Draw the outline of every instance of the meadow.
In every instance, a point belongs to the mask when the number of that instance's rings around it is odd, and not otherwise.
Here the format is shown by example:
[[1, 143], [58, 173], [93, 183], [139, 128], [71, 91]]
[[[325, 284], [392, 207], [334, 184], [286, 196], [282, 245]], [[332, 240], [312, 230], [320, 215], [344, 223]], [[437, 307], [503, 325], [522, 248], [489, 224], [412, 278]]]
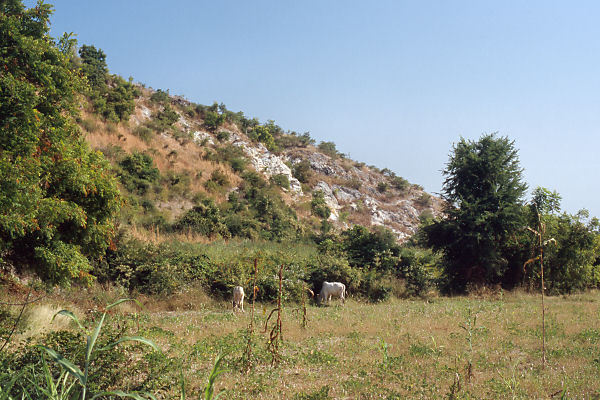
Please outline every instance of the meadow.
[[[279, 364], [272, 366], [272, 354], [267, 350], [269, 334], [265, 332], [265, 321], [274, 304], [255, 304], [254, 334], [248, 335], [251, 313], [247, 299], [244, 313], [232, 313], [230, 304], [213, 300], [198, 291], [190, 291], [170, 298], [142, 297], [144, 308], [140, 309], [132, 303], [119, 305], [107, 318], [107, 333], [117, 331], [149, 338], [162, 350], [154, 353], [136, 344], [118, 347], [124, 356], [113, 361], [125, 370], [121, 382], [122, 389], [143, 389], [152, 392], [159, 398], [180, 398], [183, 389], [187, 398], [195, 398], [203, 389], [218, 354], [225, 355], [222, 365], [226, 370], [215, 381], [215, 392], [226, 391], [222, 399], [299, 399], [508, 398], [600, 398], [600, 293], [596, 291], [566, 296], [546, 297], [546, 364], [542, 365], [540, 297], [523, 291], [486, 293], [460, 297], [431, 297], [427, 299], [392, 299], [386, 302], [374, 304], [351, 298], [343, 305], [337, 301], [328, 306], [306, 305], [307, 327], [302, 327], [302, 307], [294, 303], [283, 305]], [[72, 293], [68, 296], [77, 315], [99, 316], [92, 311], [101, 302], [114, 300], [118, 294], [108, 291], [96, 293], [94, 301], [84, 293]], [[250, 363], [246, 355], [249, 342], [252, 351]], [[56, 303], [60, 296], [55, 295], [46, 301]], [[274, 316], [269, 322], [269, 331], [274, 321]]]

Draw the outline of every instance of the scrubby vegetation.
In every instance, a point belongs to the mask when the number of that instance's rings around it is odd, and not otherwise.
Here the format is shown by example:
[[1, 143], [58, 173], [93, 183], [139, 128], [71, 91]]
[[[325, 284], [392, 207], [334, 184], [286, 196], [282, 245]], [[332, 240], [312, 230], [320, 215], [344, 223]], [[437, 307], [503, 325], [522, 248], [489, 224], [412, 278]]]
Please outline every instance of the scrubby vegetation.
[[[353, 162], [340, 153], [333, 142], [317, 142], [307, 133], [286, 132], [271, 119], [265, 123], [228, 109], [222, 102], [202, 106], [160, 90], [151, 90], [109, 73], [104, 52], [88, 44], [79, 48], [68, 34], [57, 41], [48, 36], [49, 6], [42, 3], [27, 10], [19, 0], [10, 0], [0, 5], [0, 56], [5, 67], [0, 77], [0, 114], [3, 130], [0, 141], [0, 276], [6, 291], [16, 289], [20, 298], [28, 289], [19, 279], [26, 276], [32, 290], [96, 290], [111, 287], [122, 296], [138, 295], [168, 301], [189, 292], [209, 294], [211, 301], [228, 300], [233, 286], [253, 284], [247, 295], [266, 307], [276, 301], [304, 313], [303, 324], [327, 320], [331, 313], [346, 324], [357, 323], [337, 308], [307, 308], [307, 292], [318, 292], [323, 280], [345, 282], [351, 302], [350, 311], [366, 315], [371, 310], [389, 325], [394, 318], [407, 317], [401, 307], [407, 305], [416, 313], [427, 314], [421, 298], [449, 304], [451, 325], [468, 332], [469, 351], [456, 353], [458, 337], [413, 337], [407, 327], [405, 340], [384, 331], [333, 329], [338, 340], [358, 352], [379, 351], [382, 360], [364, 364], [358, 376], [348, 374], [349, 358], [327, 350], [325, 329], [311, 344], [283, 341], [283, 367], [332, 366], [347, 374], [342, 387], [307, 384], [301, 391], [284, 390], [291, 398], [324, 398], [344, 395], [399, 398], [416, 390], [424, 396], [473, 397], [501, 394], [543, 396], [542, 387], [531, 382], [544, 371], [518, 379], [508, 363], [473, 349], [478, 334], [477, 315], [509, 321], [502, 297], [485, 311], [462, 299], [438, 299], [438, 294], [477, 294], [492, 290], [500, 297], [505, 289], [540, 289], [541, 269], [536, 267], [541, 249], [533, 231], [544, 229], [544, 289], [551, 295], [574, 293], [600, 287], [600, 223], [584, 211], [571, 215], [560, 211], [560, 194], [537, 187], [528, 201], [514, 141], [495, 135], [484, 135], [477, 141], [458, 140], [444, 172], [444, 213], [434, 212], [437, 199], [392, 171]], [[137, 346], [118, 347], [96, 359], [76, 345], [84, 337], [69, 330], [46, 334], [16, 345], [10, 339], [26, 330], [20, 315], [8, 306], [0, 309], [0, 365], [8, 372], [24, 371], [15, 380], [0, 371], [0, 398], [39, 398], [57, 390], [96, 393], [124, 388], [173, 395], [178, 380], [184, 389], [189, 378], [180, 370], [185, 361], [211, 362], [219, 351], [228, 355], [219, 359], [236, 371], [249, 368], [250, 354], [243, 363], [242, 347], [259, 339], [229, 315], [212, 312], [194, 316], [229, 323], [228, 328], [190, 344], [170, 333], [174, 327], [150, 314], [122, 315], [100, 335], [96, 346], [103, 349], [136, 325], [137, 330], [172, 347], [171, 353], [141, 353]], [[396, 207], [410, 202], [422, 225], [410, 239], [398, 243], [401, 232], [373, 224], [365, 198], [333, 204], [319, 185], [330, 185], [349, 199], [361, 190], [379, 199], [393, 199]], [[285, 164], [274, 172], [258, 167], [244, 150], [244, 140], [271, 156], [285, 154]], [[244, 391], [228, 380], [238, 397], [249, 393], [270, 395], [264, 371], [244, 377]], [[428, 359], [429, 376], [447, 380], [445, 386], [427, 384], [407, 369], [420, 357]], [[486, 372], [480, 389], [464, 383], [477, 380], [471, 368]], [[515, 327], [508, 321], [497, 333], [508, 341]], [[73, 365], [87, 365], [83, 381], [65, 361]], [[261, 363], [267, 359], [266, 350], [256, 347], [253, 358]], [[520, 349], [530, 359], [536, 352], [527, 340]], [[63, 368], [49, 362], [34, 343], [46, 344], [46, 353]], [[278, 315], [293, 322], [291, 310], [277, 306]], [[573, 335], [554, 331], [556, 346]], [[428, 317], [446, 318], [441, 306]], [[91, 312], [84, 325], [90, 326], [99, 313]], [[357, 341], [367, 338], [373, 346], [366, 350]], [[288, 373], [269, 369], [270, 378]], [[200, 305], [187, 302], [185, 308], [197, 310]], [[573, 393], [588, 393], [578, 383]], [[379, 383], [367, 383], [367, 376], [379, 378]], [[456, 366], [468, 360], [467, 372]], [[307, 335], [292, 330], [295, 340]], [[509, 348], [496, 348], [504, 358]], [[399, 351], [392, 355], [388, 339]], [[581, 362], [593, 363], [580, 353]], [[300, 181], [303, 193], [295, 192]]]

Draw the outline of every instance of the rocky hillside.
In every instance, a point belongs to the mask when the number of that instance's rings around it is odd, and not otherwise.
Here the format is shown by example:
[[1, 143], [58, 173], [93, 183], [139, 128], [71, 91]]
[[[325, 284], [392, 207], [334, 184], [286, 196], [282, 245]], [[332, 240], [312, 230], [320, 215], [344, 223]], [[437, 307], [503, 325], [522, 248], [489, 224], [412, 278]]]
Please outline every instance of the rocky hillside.
[[[258, 121], [245, 118], [242, 113], [231, 113], [223, 105], [203, 106], [194, 104], [179, 96], [171, 96], [164, 92], [138, 87], [140, 96], [135, 100], [135, 108], [128, 121], [117, 123], [108, 122], [89, 110], [83, 112], [80, 123], [92, 148], [102, 151], [117, 167], [125, 155], [138, 153], [150, 156], [161, 177], [161, 185], [167, 189], [146, 189], [138, 199], [130, 198], [129, 203], [146, 214], [144, 218], [134, 218], [135, 211], [125, 219], [129, 222], [148, 226], [159, 220], [172, 222], [204, 198], [214, 199], [217, 204], [224, 202], [243, 182], [243, 171], [254, 170], [279, 187], [281, 197], [296, 213], [300, 220], [306, 221], [316, 229], [318, 225], [311, 204], [314, 198], [323, 199], [330, 211], [328, 218], [330, 225], [341, 229], [357, 224], [366, 226], [381, 225], [391, 229], [402, 243], [416, 231], [421, 214], [438, 215], [441, 211], [441, 200], [427, 193], [419, 186], [408, 182], [391, 171], [351, 160], [336, 150], [333, 143], [328, 142], [317, 145], [308, 134], [300, 135], [294, 132], [285, 132], [271, 121], [261, 126]], [[128, 185], [127, 191], [137, 191]]]

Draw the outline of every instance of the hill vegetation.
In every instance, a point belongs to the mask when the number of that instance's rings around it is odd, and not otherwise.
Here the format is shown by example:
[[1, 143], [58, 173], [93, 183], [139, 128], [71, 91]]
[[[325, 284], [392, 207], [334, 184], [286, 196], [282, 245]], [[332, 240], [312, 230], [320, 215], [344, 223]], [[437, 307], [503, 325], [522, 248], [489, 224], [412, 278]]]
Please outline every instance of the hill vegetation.
[[[461, 138], [454, 146], [443, 174], [446, 178], [441, 199], [431, 195], [390, 170], [353, 161], [328, 141], [318, 143], [307, 133], [286, 131], [271, 120], [264, 122], [227, 109], [223, 103], [199, 104], [109, 73], [106, 54], [92, 45], [78, 46], [69, 34], [53, 40], [48, 28], [51, 6], [41, 3], [27, 10], [20, 0], [9, 0], [0, 5], [0, 127], [0, 278], [4, 286], [23, 292], [25, 286], [50, 291], [57, 287], [115, 287], [125, 295], [176, 296], [198, 287], [215, 299], [228, 299], [232, 288], [254, 280], [253, 297], [264, 303], [282, 300], [304, 304], [307, 288], [317, 293], [323, 280], [345, 282], [350, 296], [369, 302], [383, 302], [391, 298], [428, 297], [440, 293], [460, 293], [517, 288], [540, 289], [542, 253], [546, 289], [556, 295], [600, 287], [600, 223], [584, 210], [572, 216], [560, 210], [560, 195], [545, 188], [535, 188], [528, 201], [515, 142], [494, 133], [471, 142]], [[30, 349], [21, 348], [0, 360], [14, 368], [17, 356], [31, 357]], [[15, 330], [4, 326], [0, 332], [7, 345]], [[56, 338], [57, 344], [72, 345], [74, 338]], [[16, 319], [12, 312], [2, 311], [6, 322]]]

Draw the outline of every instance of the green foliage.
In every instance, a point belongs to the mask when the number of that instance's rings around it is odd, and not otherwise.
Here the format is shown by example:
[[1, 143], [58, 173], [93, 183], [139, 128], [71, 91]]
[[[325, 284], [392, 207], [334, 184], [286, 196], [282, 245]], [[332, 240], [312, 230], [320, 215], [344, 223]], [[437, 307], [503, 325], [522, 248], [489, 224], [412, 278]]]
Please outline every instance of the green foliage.
[[384, 227], [377, 227], [370, 231], [366, 228], [360, 225], [356, 225], [341, 233], [341, 241], [342, 247], [347, 255], [350, 265], [360, 267], [375, 266], [378, 259], [384, 252], [389, 251], [394, 255], [398, 255], [399, 247], [396, 242], [396, 239], [393, 233]]
[[306, 132], [300, 135], [295, 132], [291, 132], [290, 134], [286, 134], [280, 135], [275, 138], [275, 142], [278, 148], [288, 148], [299, 147], [304, 148], [310, 145], [315, 145], [315, 140], [310, 137], [310, 133]]
[[431, 272], [434, 268], [438, 261], [434, 253], [428, 249], [423, 249], [407, 246], [403, 246], [400, 251], [396, 275], [401, 278], [405, 279], [406, 283], [406, 288], [408, 296], [422, 296], [426, 294], [429, 289], [433, 286], [434, 278]]
[[404, 191], [408, 189], [410, 187], [410, 183], [405, 179], [399, 176], [393, 176], [391, 179], [391, 185], [396, 189], [400, 191]]
[[153, 116], [152, 120], [147, 123], [149, 127], [157, 132], [162, 132], [170, 130], [174, 123], [178, 121], [179, 116], [168, 104], [164, 106], [163, 110], [156, 112]]
[[450, 159], [444, 171], [445, 178], [442, 196], [447, 205], [445, 212], [447, 217], [424, 228], [429, 245], [443, 253], [445, 272], [450, 290], [464, 291], [468, 282], [481, 284], [500, 282], [508, 269], [508, 245], [511, 235], [522, 226], [522, 198], [527, 187], [522, 181], [522, 173], [514, 143], [507, 138], [491, 134], [482, 136], [478, 141], [469, 141], [462, 139], [454, 145]]
[[79, 50], [79, 54], [82, 64], [82, 71], [87, 78], [90, 85], [93, 89], [106, 89], [106, 81], [108, 74], [108, 70], [106, 60], [106, 54], [100, 49], [96, 49], [94, 46], [82, 45]]
[[102, 50], [97, 49], [93, 46], [83, 45], [79, 50], [82, 66], [82, 70], [88, 81], [91, 90], [90, 95], [95, 111], [106, 119], [113, 122], [123, 121], [128, 119], [134, 109], [134, 99], [139, 96], [137, 89], [129, 82], [118, 76], [109, 76], [106, 61], [106, 55]]
[[252, 140], [263, 143], [267, 149], [272, 151], [276, 149], [276, 147], [272, 131], [267, 125], [258, 125], [251, 130], [248, 135]]
[[[128, 341], [133, 341], [145, 344], [151, 346], [154, 350], [159, 351], [158, 347], [151, 341], [145, 338], [137, 336], [126, 337], [122, 337], [100, 349], [96, 349], [96, 343], [104, 323], [106, 316], [108, 310], [113, 307], [126, 301], [131, 301], [128, 299], [122, 299], [114, 303], [106, 306], [106, 310], [100, 318], [93, 331], [87, 332], [85, 354], [82, 365], [82, 368], [66, 358], [55, 350], [49, 347], [43, 345], [39, 346], [54, 361], [68, 374], [74, 377], [76, 382], [81, 386], [81, 399], [85, 400], [89, 389], [90, 373], [90, 367], [98, 352], [108, 351], [120, 343]], [[112, 390], [114, 391], [94, 394], [93, 399], [101, 396], [114, 395], [118, 395], [121, 397], [130, 397], [144, 399], [141, 396]], [[55, 315], [63, 315], [72, 319], [83, 329], [84, 329], [81, 323], [73, 313], [67, 310], [61, 310]]]
[[308, 183], [313, 174], [309, 160], [303, 160], [298, 163], [294, 164], [292, 170], [292, 175], [302, 183]]
[[177, 222], [174, 226], [175, 230], [184, 231], [189, 230], [209, 237], [219, 235], [222, 237], [230, 237], [230, 233], [225, 224], [224, 218], [220, 210], [211, 199], [204, 199], [201, 203], [185, 213]]
[[287, 190], [291, 189], [290, 188], [290, 182], [288, 176], [285, 174], [277, 174], [275, 175], [274, 175], [270, 178], [273, 183], [278, 186]]
[[[0, 78], [0, 118], [3, 122], [0, 149], [0, 249], [8, 257], [17, 257], [21, 260], [17, 265], [21, 268], [24, 261], [34, 264], [42, 276], [53, 277], [59, 282], [67, 282], [75, 277], [88, 281], [87, 265], [82, 256], [98, 256], [109, 244], [113, 228], [112, 217], [119, 208], [120, 197], [108, 164], [100, 153], [92, 152], [82, 139], [73, 119], [77, 112], [79, 104], [77, 100], [83, 84], [68, 58], [48, 35], [48, 21], [52, 8], [45, 3], [26, 10], [20, 1], [12, 0], [2, 3], [0, 17], [0, 50], [4, 66]], [[59, 271], [53, 263], [68, 252], [75, 257], [66, 257]]]
[[335, 143], [331, 142], [323, 142], [323, 141], [319, 143], [318, 148], [321, 152], [333, 158], [337, 158], [341, 156], [342, 155], [337, 149]]
[[154, 161], [150, 155], [143, 153], [135, 152], [123, 159], [119, 164], [121, 167], [121, 171], [119, 177], [124, 186], [131, 192], [139, 194], [143, 194], [147, 193], [153, 184], [157, 182], [160, 176], [160, 172], [154, 165]]
[[210, 178], [205, 183], [205, 188], [209, 191], [215, 192], [220, 190], [229, 184], [229, 180], [226, 174], [219, 169], [215, 169], [211, 174]]
[[388, 189], [389, 186], [388, 183], [384, 182], [379, 182], [377, 186], [377, 190], [381, 193], [385, 193]]
[[363, 276], [360, 288], [360, 292], [364, 294], [371, 302], [378, 302], [387, 300], [391, 296], [392, 290], [390, 282], [389, 275], [384, 273], [379, 272], [373, 269], [366, 272]]
[[[539, 214], [545, 229], [544, 240], [555, 239], [544, 247], [544, 283], [550, 293], [569, 293], [579, 290], [599, 287], [600, 281], [600, 266], [597, 261], [600, 255], [600, 237], [598, 233], [598, 221], [593, 219], [586, 223], [589, 214], [584, 210], [575, 215], [560, 212], [560, 195], [545, 188], [536, 188], [532, 194], [532, 199], [529, 205], [524, 207], [525, 220], [529, 226], [535, 226]], [[518, 237], [518, 248], [522, 251], [515, 253], [522, 258], [522, 264], [533, 254], [537, 252], [537, 244], [534, 236], [529, 231], [523, 231]], [[540, 282], [539, 269], [528, 267], [524, 275], [519, 271], [512, 271], [515, 277], [522, 277], [519, 281], [526, 282], [534, 286], [539, 286]]]
[[216, 135], [217, 140], [219, 140], [219, 142], [223, 142], [229, 140], [230, 134], [228, 131], [219, 131]]
[[166, 105], [170, 103], [170, 100], [169, 91], [163, 91], [159, 88], [158, 90], [152, 93], [150, 97], [150, 100], [156, 103], [162, 104], [166, 106]]
[[321, 190], [313, 192], [313, 197], [311, 201], [311, 209], [313, 214], [323, 219], [327, 219], [331, 215], [331, 211], [327, 205], [324, 197], [324, 193]]
[[206, 128], [213, 131], [215, 130], [224, 123], [225, 119], [225, 115], [219, 113], [214, 111], [206, 111], [204, 114], [204, 124]]

